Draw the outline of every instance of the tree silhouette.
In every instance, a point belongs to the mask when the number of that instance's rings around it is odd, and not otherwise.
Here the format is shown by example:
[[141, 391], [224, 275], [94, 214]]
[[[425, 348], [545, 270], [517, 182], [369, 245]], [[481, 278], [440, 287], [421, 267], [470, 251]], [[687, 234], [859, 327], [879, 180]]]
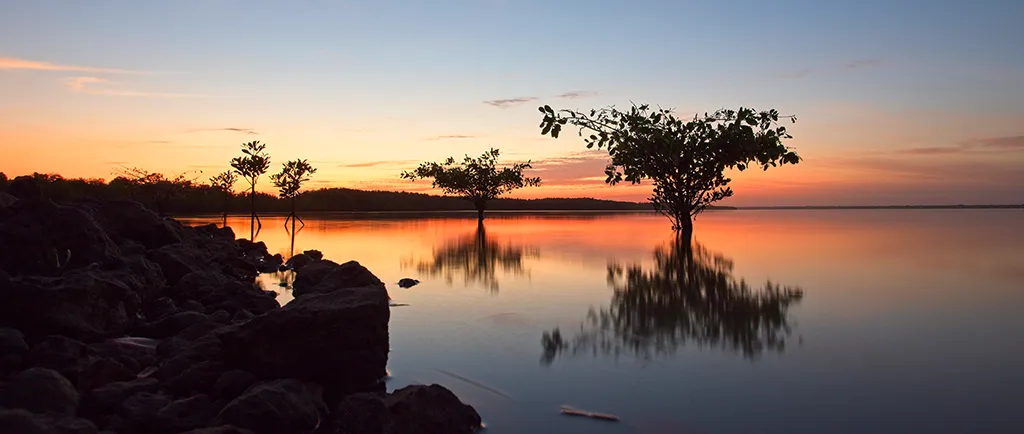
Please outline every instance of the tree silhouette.
[[167, 205], [171, 200], [181, 195], [195, 184], [195, 178], [188, 178], [187, 173], [182, 173], [172, 178], [167, 178], [162, 174], [148, 171], [135, 167], [123, 167], [114, 172], [118, 176], [110, 183], [120, 183], [127, 186], [132, 196], [139, 196], [152, 199], [157, 211], [160, 215], [166, 215]]
[[0, 172], [0, 192], [2, 192], [6, 191], [6, 189], [9, 183], [9, 179], [8, 179], [7, 175], [2, 172]]
[[241, 144], [242, 156], [236, 157], [231, 160], [231, 166], [237, 174], [241, 176], [250, 186], [251, 235], [250, 239], [254, 239], [257, 230], [262, 228], [261, 223], [256, 212], [256, 185], [260, 176], [264, 174], [268, 170], [270, 163], [270, 157], [265, 151], [266, 144], [259, 144], [259, 140]]
[[534, 249], [508, 244], [504, 245], [488, 238], [483, 224], [478, 222], [477, 229], [473, 235], [459, 238], [435, 251], [432, 260], [418, 262], [415, 267], [417, 272], [433, 277], [442, 276], [449, 284], [453, 282], [456, 275], [461, 275], [465, 283], [478, 282], [494, 293], [499, 292], [498, 271], [520, 275], [526, 273], [523, 262], [525, 258], [538, 256], [538, 252]]
[[401, 178], [414, 180], [422, 178], [433, 178], [433, 188], [440, 188], [447, 194], [459, 196], [472, 202], [478, 212], [478, 222], [483, 220], [487, 202], [513, 190], [529, 186], [539, 186], [541, 182], [540, 177], [524, 178], [523, 171], [531, 168], [530, 162], [514, 164], [499, 170], [496, 166], [496, 161], [500, 151], [492, 148], [476, 159], [466, 155], [460, 166], [456, 166], [456, 161], [452, 156], [442, 163], [422, 163], [416, 170], [403, 172]]
[[542, 363], [549, 364], [561, 353], [623, 354], [628, 353], [643, 357], [674, 352], [678, 347], [688, 344], [711, 347], [722, 347], [753, 359], [765, 351], [783, 351], [790, 332], [788, 308], [802, 299], [803, 289], [768, 282], [758, 290], [732, 276], [733, 262], [722, 255], [712, 253], [699, 244], [690, 245], [673, 242], [654, 251], [654, 268], [645, 270], [640, 264], [625, 266], [613, 263], [608, 266], [608, 282], [614, 292], [608, 308], [590, 311], [578, 334], [568, 341], [557, 328], [542, 335]]
[[271, 179], [273, 183], [279, 190], [279, 197], [290, 201], [291, 210], [289, 215], [285, 222], [286, 229], [290, 219], [292, 225], [292, 230], [294, 233], [295, 220], [299, 220], [304, 228], [304, 223], [296, 214], [296, 198], [299, 196], [302, 184], [310, 180], [312, 175], [315, 174], [317, 169], [310, 165], [306, 159], [294, 160], [282, 164], [282, 168], [279, 173], [271, 175]]
[[[624, 180], [636, 184], [646, 180], [653, 180], [654, 188], [650, 199], [656, 210], [670, 219], [674, 229], [686, 243], [692, 238], [693, 226], [692, 219], [714, 202], [732, 196], [731, 179], [725, 175], [725, 169], [743, 170], [756, 164], [764, 169], [782, 164], [796, 164], [801, 160], [797, 154], [782, 144], [782, 140], [791, 138], [785, 127], [778, 125], [779, 113], [775, 110], [758, 112], [753, 109], [721, 110], [685, 122], [666, 109], [651, 110], [648, 105], [634, 105], [626, 112], [611, 107], [585, 112], [570, 110], [555, 111], [548, 105], [538, 108], [544, 116], [540, 126], [542, 134], [557, 138], [563, 126], [569, 124], [577, 127], [588, 148], [607, 149], [612, 160], [605, 170], [607, 184], [613, 185]], [[797, 118], [788, 116], [794, 123]]]
[[226, 222], [228, 211], [228, 204], [233, 194], [232, 191], [234, 185], [238, 179], [237, 175], [231, 171], [226, 171], [210, 178], [210, 183], [212, 187], [223, 193], [224, 200], [223, 213], [223, 225], [227, 226]]

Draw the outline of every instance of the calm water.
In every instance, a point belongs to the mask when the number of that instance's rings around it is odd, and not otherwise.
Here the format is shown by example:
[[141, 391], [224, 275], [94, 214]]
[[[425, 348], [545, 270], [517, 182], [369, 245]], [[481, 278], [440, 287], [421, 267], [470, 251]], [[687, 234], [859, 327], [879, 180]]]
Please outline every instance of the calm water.
[[[334, 261], [357, 260], [387, 283], [393, 299], [409, 306], [392, 308], [390, 369], [392, 389], [411, 383], [442, 383], [479, 410], [490, 432], [621, 433], [995, 433], [1024, 431], [1024, 210], [853, 210], [845, 211], [727, 211], [707, 213], [698, 220], [694, 250], [673, 248], [667, 219], [641, 214], [494, 214], [480, 232], [470, 215], [312, 218], [294, 240], [294, 250], [317, 248]], [[292, 249], [281, 218], [266, 218], [259, 239], [287, 257]], [[619, 423], [559, 415], [561, 405], [619, 415]], [[248, 219], [228, 219], [237, 234], [248, 234]], [[403, 290], [394, 283], [405, 276], [422, 280], [418, 286]], [[562, 339], [543, 339], [557, 329]], [[190, 219], [192, 225], [217, 220]], [[283, 289], [282, 303], [292, 297]]]

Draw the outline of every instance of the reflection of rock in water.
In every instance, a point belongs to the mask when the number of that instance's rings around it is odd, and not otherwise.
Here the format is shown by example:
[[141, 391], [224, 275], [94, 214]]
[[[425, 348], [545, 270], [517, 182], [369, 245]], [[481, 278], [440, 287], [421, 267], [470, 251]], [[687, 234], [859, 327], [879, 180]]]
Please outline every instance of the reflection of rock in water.
[[786, 287], [768, 282], [757, 290], [732, 275], [733, 262], [720, 254], [713, 254], [696, 242], [692, 247], [671, 243], [668, 247], [655, 249], [653, 269], [645, 270], [638, 263], [626, 267], [615, 263], [608, 265], [608, 283], [615, 290], [608, 308], [589, 312], [578, 334], [570, 338], [557, 329], [542, 335], [543, 350], [542, 363], [550, 363], [559, 355], [567, 352], [573, 354], [587, 353], [612, 355], [627, 354], [649, 357], [653, 354], [667, 354], [686, 344], [722, 348], [742, 353], [746, 357], [754, 358], [766, 350], [781, 352], [790, 333], [788, 310], [790, 305], [802, 299], [803, 292], [800, 288]]
[[418, 272], [433, 277], [443, 277], [450, 285], [457, 275], [462, 275], [465, 284], [477, 282], [485, 286], [493, 293], [499, 290], [497, 271], [519, 275], [527, 273], [522, 262], [525, 258], [538, 256], [537, 250], [509, 244], [503, 245], [497, 241], [488, 239], [483, 225], [481, 224], [474, 235], [460, 238], [449, 242], [443, 247], [435, 251], [432, 260], [418, 262], [415, 267]]

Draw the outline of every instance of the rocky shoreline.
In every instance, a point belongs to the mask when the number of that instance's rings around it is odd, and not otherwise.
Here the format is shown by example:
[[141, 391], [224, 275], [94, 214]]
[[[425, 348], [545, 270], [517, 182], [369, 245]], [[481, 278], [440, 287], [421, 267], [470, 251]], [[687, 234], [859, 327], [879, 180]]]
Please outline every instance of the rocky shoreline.
[[283, 264], [280, 255], [269, 255], [266, 245], [236, 238], [231, 229], [212, 225], [191, 227], [160, 217], [132, 201], [58, 204], [19, 190], [15, 196], [0, 192], [0, 350], [0, 432], [80, 434], [109, 433], [250, 433], [255, 434], [326, 433], [469, 433], [481, 428], [480, 415], [441, 385], [414, 385], [387, 394], [384, 385], [389, 349], [389, 298], [384, 283], [355, 261], [335, 263], [312, 251], [295, 259], [294, 301], [281, 308], [275, 293], [262, 290], [253, 282], [260, 271], [274, 271]]

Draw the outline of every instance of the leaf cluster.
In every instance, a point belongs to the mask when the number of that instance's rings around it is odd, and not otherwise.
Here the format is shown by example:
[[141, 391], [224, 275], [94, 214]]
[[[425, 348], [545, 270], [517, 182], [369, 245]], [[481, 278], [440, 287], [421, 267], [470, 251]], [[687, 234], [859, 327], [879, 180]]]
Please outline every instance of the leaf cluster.
[[316, 173], [317, 169], [310, 165], [306, 159], [299, 159], [286, 162], [282, 164], [281, 172], [271, 175], [271, 179], [275, 187], [279, 188], [279, 197], [286, 199], [291, 199], [297, 197], [302, 186], [306, 182], [310, 180], [312, 175]]
[[237, 174], [241, 176], [253, 189], [260, 176], [268, 171], [270, 164], [270, 157], [265, 151], [266, 145], [262, 144], [258, 141], [252, 141], [241, 145], [242, 156], [231, 159], [231, 166]]
[[465, 156], [462, 162], [457, 164], [453, 156], [441, 163], [431, 162], [423, 163], [413, 171], [406, 171], [401, 174], [402, 179], [433, 179], [433, 187], [442, 189], [446, 194], [460, 196], [478, 203], [494, 199], [510, 191], [529, 186], [539, 186], [541, 182], [539, 177], [525, 177], [522, 171], [532, 168], [530, 162], [518, 163], [502, 168], [497, 168], [497, 161], [500, 151], [492, 148], [478, 157]]

